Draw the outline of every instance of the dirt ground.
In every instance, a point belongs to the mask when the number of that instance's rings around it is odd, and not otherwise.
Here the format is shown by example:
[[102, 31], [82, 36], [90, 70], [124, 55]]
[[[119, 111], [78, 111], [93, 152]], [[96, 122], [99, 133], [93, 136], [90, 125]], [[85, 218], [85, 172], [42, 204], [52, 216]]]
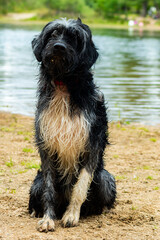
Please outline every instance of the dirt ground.
[[60, 240], [138, 240], [156, 240], [160, 239], [160, 126], [143, 126], [139, 124], [110, 123], [110, 139], [111, 145], [106, 151], [106, 169], [112, 173], [116, 177], [118, 195], [115, 208], [109, 211], [105, 210], [103, 214], [98, 216], [89, 217], [85, 219], [81, 219], [78, 226], [73, 228], [62, 228], [60, 222], [56, 220], [56, 232], [41, 233], [36, 230], [36, 224], [39, 219], [30, 218], [27, 209], [29, 193], [29, 189], [40, 163], [38, 154], [34, 146], [33, 133], [33, 118], [7, 113], [1, 113], [0, 114], [0, 214], [0, 239], [7, 240], [49, 240], [53, 239]]

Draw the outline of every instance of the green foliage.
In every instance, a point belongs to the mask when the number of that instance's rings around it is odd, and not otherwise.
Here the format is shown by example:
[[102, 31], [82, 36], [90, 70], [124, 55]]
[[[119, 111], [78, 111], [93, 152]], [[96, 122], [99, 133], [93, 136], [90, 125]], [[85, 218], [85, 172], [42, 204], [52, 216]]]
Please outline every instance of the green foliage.
[[9, 12], [22, 12], [31, 11], [37, 9], [48, 9], [49, 12], [53, 11], [56, 15], [61, 12], [73, 14], [79, 14], [88, 16], [88, 12], [90, 15], [90, 11], [94, 12], [94, 14], [98, 13], [101, 16], [112, 18], [118, 18], [118, 16], [123, 14], [127, 17], [128, 13], [132, 13], [141, 14], [142, 16], [146, 16], [150, 7], [155, 6], [159, 12], [160, 10], [160, 0], [104, 0], [58, 0], [60, 1], [54, 0], [0, 0], [0, 13], [5, 14]]
[[52, 0], [45, 0], [45, 5], [46, 7], [54, 9], [58, 11], [71, 12], [77, 13], [81, 13], [82, 12], [85, 5], [85, 1], [83, 0], [58, 0], [60, 1]]
[[113, 15], [124, 14], [133, 13], [140, 14], [145, 17], [147, 14], [150, 7], [155, 6], [159, 11], [160, 5], [160, 0], [131, 0], [133, 1], [127, 0], [95, 0], [96, 2], [96, 4], [95, 5], [97, 10], [99, 11], [105, 16], [109, 17], [113, 17]]

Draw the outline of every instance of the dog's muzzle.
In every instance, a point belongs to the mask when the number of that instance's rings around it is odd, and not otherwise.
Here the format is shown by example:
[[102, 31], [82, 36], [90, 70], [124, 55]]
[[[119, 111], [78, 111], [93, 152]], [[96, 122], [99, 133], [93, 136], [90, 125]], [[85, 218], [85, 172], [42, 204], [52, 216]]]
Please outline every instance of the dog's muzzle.
[[64, 76], [64, 74], [69, 74], [74, 71], [74, 70], [78, 64], [78, 57], [76, 53], [76, 52], [72, 46], [68, 44], [63, 41], [58, 41], [54, 42], [50, 41], [46, 46], [46, 47], [43, 52], [43, 55], [42, 60], [45, 66], [52, 75], [57, 78], [58, 77]]

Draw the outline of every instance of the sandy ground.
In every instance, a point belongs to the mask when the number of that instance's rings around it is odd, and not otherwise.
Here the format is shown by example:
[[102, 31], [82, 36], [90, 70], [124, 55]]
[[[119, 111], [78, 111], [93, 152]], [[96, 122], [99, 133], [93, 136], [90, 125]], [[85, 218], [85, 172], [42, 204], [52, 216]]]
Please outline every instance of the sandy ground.
[[4, 113], [0, 113], [0, 214], [0, 239], [7, 240], [49, 240], [53, 239], [60, 240], [131, 240], [149, 240], [153, 239], [156, 240], [160, 239], [160, 130], [159, 126], [154, 127], [129, 124], [114, 123], [110, 124], [110, 139], [111, 145], [106, 151], [106, 169], [116, 176], [118, 194], [115, 208], [110, 211], [105, 210], [102, 215], [81, 219], [78, 226], [73, 228], [61, 228], [60, 221], [56, 221], [56, 232], [41, 233], [36, 230], [37, 219], [30, 218], [27, 210], [29, 189], [40, 163], [38, 154], [34, 146], [33, 135], [33, 118]]

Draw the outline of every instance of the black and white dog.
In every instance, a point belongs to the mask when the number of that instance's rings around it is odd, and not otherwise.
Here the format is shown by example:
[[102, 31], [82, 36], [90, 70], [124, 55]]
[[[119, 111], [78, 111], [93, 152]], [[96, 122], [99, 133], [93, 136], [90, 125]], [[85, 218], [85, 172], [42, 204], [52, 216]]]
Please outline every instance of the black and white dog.
[[41, 159], [41, 169], [38, 173], [30, 189], [29, 211], [32, 216], [43, 217], [38, 223], [38, 230], [47, 232], [55, 229], [54, 219], [62, 217], [62, 224], [65, 228], [77, 225], [80, 217], [95, 214], [101, 214], [105, 206], [109, 209], [113, 206], [116, 196], [116, 190], [115, 179], [109, 172], [104, 169], [104, 163], [103, 156], [105, 148], [108, 143], [108, 130], [106, 110], [103, 94], [97, 88], [94, 83], [91, 68], [98, 58], [98, 53], [92, 40], [91, 32], [88, 26], [82, 23], [80, 19], [76, 20], [70, 19], [61, 19], [48, 23], [37, 37], [33, 39], [32, 44], [33, 51], [40, 65], [40, 77], [38, 85], [38, 99], [35, 122], [36, 141], [39, 151]]

